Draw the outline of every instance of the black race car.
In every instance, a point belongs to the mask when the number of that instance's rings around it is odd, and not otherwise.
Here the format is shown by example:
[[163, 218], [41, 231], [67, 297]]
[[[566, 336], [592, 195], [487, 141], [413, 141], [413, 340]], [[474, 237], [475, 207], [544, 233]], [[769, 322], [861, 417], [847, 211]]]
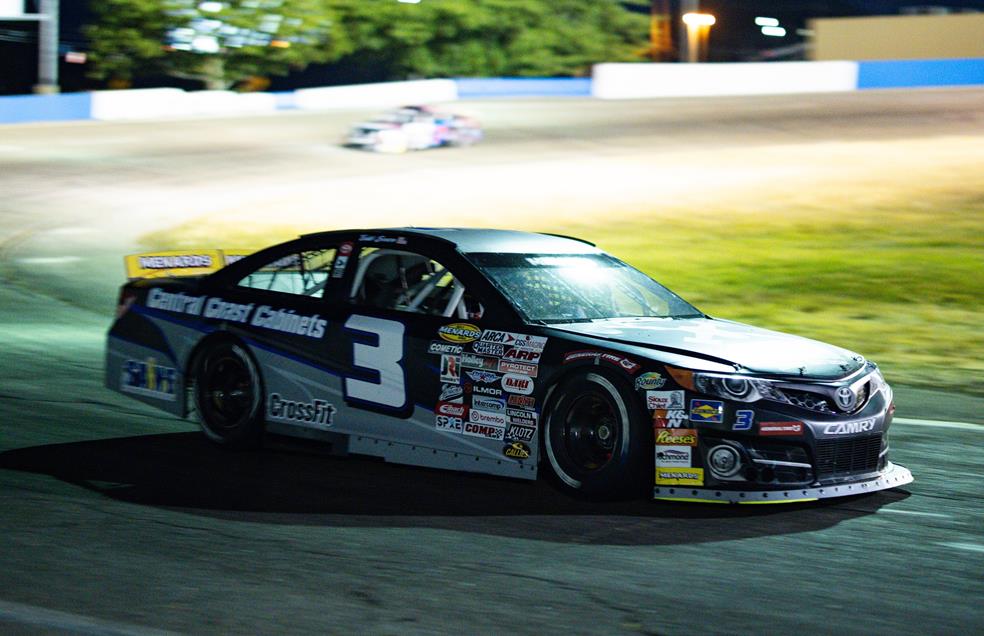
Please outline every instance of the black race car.
[[830, 345], [707, 316], [647, 276], [582, 240], [548, 235], [495, 230], [402, 228], [315, 233], [248, 255], [216, 251], [128, 256], [129, 281], [121, 289], [118, 316], [108, 335], [106, 378], [108, 387], [183, 417], [195, 411], [207, 437], [227, 446], [254, 446], [265, 432], [327, 440], [335, 451], [377, 456], [395, 462], [534, 479], [543, 465], [563, 486], [595, 496], [620, 496], [645, 491], [660, 499], [748, 503], [798, 501], [871, 492], [912, 482], [911, 472], [888, 461], [888, 431], [894, 409], [892, 393], [875, 364], [854, 353]]

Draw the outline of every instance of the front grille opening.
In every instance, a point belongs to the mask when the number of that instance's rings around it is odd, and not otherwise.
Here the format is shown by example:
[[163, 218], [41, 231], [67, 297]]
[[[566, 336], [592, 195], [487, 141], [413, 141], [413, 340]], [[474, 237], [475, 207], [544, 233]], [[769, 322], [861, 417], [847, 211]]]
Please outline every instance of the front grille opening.
[[848, 439], [819, 440], [816, 447], [816, 468], [819, 479], [869, 473], [877, 471], [879, 467], [879, 458], [882, 447], [882, 435], [877, 435]]

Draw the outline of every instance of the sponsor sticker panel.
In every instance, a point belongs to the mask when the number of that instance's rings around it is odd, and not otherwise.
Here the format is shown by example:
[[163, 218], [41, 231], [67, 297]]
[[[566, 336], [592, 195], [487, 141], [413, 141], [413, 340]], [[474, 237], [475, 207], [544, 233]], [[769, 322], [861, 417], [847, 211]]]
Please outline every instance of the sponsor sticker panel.
[[154, 357], [149, 357], [143, 360], [128, 359], [123, 364], [121, 370], [120, 386], [122, 391], [133, 394], [165, 401], [176, 401], [177, 370], [170, 367], [159, 365]]
[[682, 409], [656, 409], [653, 413], [653, 426], [656, 428], [682, 428], [689, 425], [686, 411]]
[[500, 426], [470, 422], [464, 422], [462, 433], [465, 435], [499, 441], [504, 441], [505, 435], [505, 426]]
[[442, 383], [449, 384], [456, 384], [461, 382], [461, 357], [454, 355], [441, 354], [441, 368], [440, 379]]
[[803, 435], [804, 429], [804, 423], [795, 421], [779, 421], [775, 422], [759, 422], [759, 434], [763, 436], [799, 436]]
[[638, 390], [653, 390], [662, 388], [665, 384], [666, 380], [660, 373], [654, 372], [647, 372], [638, 376], [635, 381], [635, 388]]
[[723, 401], [696, 399], [691, 399], [690, 404], [690, 421], [710, 423], [723, 423]]
[[515, 393], [525, 395], [529, 395], [533, 393], [535, 387], [533, 379], [527, 376], [512, 373], [508, 373], [502, 376], [501, 385], [504, 390], [510, 393]]
[[498, 371], [504, 373], [511, 373], [523, 375], [531, 377], [536, 377], [538, 373], [538, 366], [534, 364], [531, 364], [506, 360], [498, 360]]
[[671, 467], [665, 467], [657, 466], [655, 470], [655, 484], [660, 485], [703, 486], [704, 482], [703, 468]]
[[474, 423], [495, 425], [496, 426], [505, 427], [508, 422], [505, 414], [474, 409], [469, 409], [469, 421]]
[[670, 446], [655, 446], [655, 465], [658, 467], [690, 467], [692, 460], [692, 446]]
[[654, 441], [656, 445], [697, 447], [698, 434], [696, 429], [678, 429], [660, 428], [655, 431]]
[[456, 344], [465, 344], [478, 340], [481, 336], [481, 329], [470, 323], [452, 323], [450, 324], [441, 326], [438, 330], [438, 334], [441, 339]]
[[503, 455], [509, 458], [521, 460], [528, 459], [531, 455], [531, 450], [528, 445], [520, 441], [515, 441], [503, 447]]
[[506, 410], [505, 401], [500, 398], [488, 397], [473, 394], [471, 404], [473, 408], [485, 411], [496, 412], [502, 412]]
[[650, 390], [646, 392], [647, 408], [650, 410], [662, 409], [660, 410], [677, 409], [684, 409], [684, 391], [680, 390], [668, 391], [660, 391]]
[[533, 441], [537, 430], [535, 427], [512, 423], [508, 427], [506, 434], [507, 440], [512, 440], [526, 442], [528, 443]]
[[462, 418], [443, 415], [437, 415], [435, 419], [435, 429], [440, 430], [461, 433], [463, 429], [463, 422]]

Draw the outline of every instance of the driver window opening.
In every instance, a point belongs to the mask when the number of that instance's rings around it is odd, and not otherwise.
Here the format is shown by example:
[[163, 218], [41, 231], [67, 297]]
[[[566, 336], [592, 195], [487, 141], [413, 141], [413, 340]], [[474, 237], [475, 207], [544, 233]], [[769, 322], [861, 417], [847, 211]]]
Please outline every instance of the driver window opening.
[[359, 262], [354, 278], [350, 298], [356, 303], [372, 307], [439, 316], [478, 320], [484, 311], [482, 305], [466, 292], [464, 285], [443, 265], [423, 255], [397, 250], [373, 248], [363, 248], [360, 253]]

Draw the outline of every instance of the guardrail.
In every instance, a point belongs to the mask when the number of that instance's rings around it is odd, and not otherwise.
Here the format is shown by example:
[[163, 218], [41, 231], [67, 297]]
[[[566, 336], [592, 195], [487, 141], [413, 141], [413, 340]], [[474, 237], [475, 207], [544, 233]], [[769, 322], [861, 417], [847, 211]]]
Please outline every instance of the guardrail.
[[52, 95], [0, 96], [0, 124], [94, 119], [99, 120], [126, 120], [269, 113], [289, 109], [311, 110], [372, 108], [381, 109], [402, 104], [448, 102], [461, 99], [535, 97], [593, 97], [607, 99], [826, 92], [892, 88], [984, 85], [984, 59], [920, 60], [679, 64], [599, 64], [594, 67], [592, 78], [469, 78], [425, 80], [304, 89], [283, 93], [237, 93], [230, 91], [188, 91], [172, 88], [106, 91]]

